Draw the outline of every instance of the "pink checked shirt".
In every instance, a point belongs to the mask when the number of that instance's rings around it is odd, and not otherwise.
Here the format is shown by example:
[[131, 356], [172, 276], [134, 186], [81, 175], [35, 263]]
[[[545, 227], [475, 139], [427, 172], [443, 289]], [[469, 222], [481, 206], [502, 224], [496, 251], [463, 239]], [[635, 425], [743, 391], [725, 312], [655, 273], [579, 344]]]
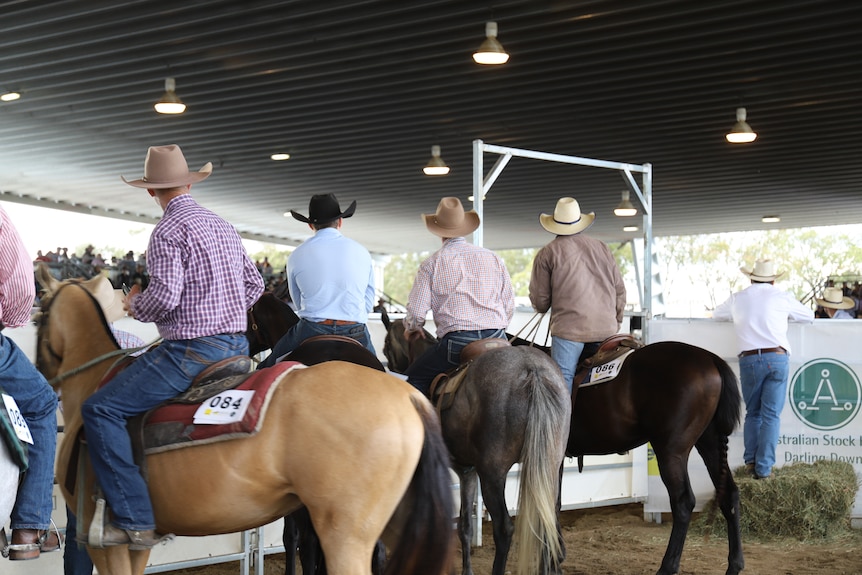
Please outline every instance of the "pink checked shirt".
[[18, 233], [5, 211], [0, 206], [0, 319], [6, 327], [17, 327], [25, 325], [29, 322], [33, 305], [35, 300], [35, 281], [32, 262]]
[[447, 239], [440, 248], [421, 264], [408, 299], [405, 327], [414, 331], [424, 325], [428, 310], [432, 311], [439, 339], [453, 331], [493, 329], [504, 329], [508, 327], [514, 312], [514, 295], [510, 276], [501, 258], [490, 250], [470, 244], [463, 237]]

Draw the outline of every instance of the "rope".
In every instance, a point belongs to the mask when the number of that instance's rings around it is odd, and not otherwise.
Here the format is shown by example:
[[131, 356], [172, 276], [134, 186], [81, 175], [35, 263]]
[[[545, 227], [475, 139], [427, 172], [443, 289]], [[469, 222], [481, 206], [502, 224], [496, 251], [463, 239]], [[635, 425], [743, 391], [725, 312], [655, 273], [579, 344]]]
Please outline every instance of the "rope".
[[90, 360], [79, 366], [71, 370], [56, 376], [47, 382], [53, 387], [55, 387], [68, 378], [83, 372], [96, 365], [108, 359], [115, 357], [122, 356], [121, 359], [133, 354], [139, 351], [147, 349], [152, 346], [161, 341], [162, 338], [158, 338], [150, 343], [145, 345], [133, 348], [118, 349], [107, 353]]
[[[530, 346], [534, 345], [533, 339], [538, 331], [545, 314], [545, 312], [536, 312], [524, 325], [516, 334], [509, 339], [510, 343], [517, 339], [525, 329], [529, 329], [526, 335], [523, 339], [530, 342]], [[545, 345], [546, 347], [548, 337], [546, 334]]]

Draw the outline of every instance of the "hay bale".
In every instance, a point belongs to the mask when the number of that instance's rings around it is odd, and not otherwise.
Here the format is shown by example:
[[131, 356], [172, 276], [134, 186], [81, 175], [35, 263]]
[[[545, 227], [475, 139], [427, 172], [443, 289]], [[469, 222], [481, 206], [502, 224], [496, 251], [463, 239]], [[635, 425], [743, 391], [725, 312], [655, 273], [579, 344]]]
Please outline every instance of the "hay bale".
[[[779, 539], [792, 539], [800, 541], [814, 541], [834, 538], [847, 533], [850, 528], [849, 515], [860, 483], [852, 465], [846, 462], [818, 461], [810, 464], [797, 463], [775, 469], [770, 479], [756, 480], [746, 474], [743, 466], [734, 470], [734, 478], [740, 490], [740, 528], [744, 539], [759, 539], [765, 541]], [[712, 512], [714, 500], [710, 500], [703, 512], [693, 521], [691, 532], [706, 535], [726, 536], [726, 525], [719, 511]]]

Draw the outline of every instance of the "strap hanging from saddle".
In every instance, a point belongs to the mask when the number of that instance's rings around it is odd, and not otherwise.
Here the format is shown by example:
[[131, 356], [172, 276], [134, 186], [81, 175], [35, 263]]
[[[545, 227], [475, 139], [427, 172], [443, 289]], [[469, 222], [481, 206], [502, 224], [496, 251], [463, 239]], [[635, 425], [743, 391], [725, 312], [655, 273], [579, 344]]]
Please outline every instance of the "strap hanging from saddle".
[[586, 359], [579, 365], [573, 380], [573, 385], [575, 389], [601, 383], [612, 380], [618, 373], [627, 355], [635, 350], [645, 346], [642, 342], [627, 334], [616, 334], [603, 341], [598, 350], [592, 357]]
[[477, 357], [491, 350], [503, 347], [510, 347], [510, 343], [506, 340], [499, 338], [485, 338], [468, 343], [462, 350], [460, 356], [460, 365], [455, 369], [436, 375], [432, 382], [429, 395], [439, 414], [452, 406], [455, 394], [459, 388], [468, 368]]

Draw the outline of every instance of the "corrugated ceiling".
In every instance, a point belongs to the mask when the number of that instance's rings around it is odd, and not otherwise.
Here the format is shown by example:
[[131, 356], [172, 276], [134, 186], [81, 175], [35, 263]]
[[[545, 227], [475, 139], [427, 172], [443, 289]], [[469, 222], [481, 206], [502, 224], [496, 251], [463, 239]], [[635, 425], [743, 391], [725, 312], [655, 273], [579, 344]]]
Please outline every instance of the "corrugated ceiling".
[[[147, 146], [180, 143], [193, 170], [212, 160], [214, 175], [192, 191], [200, 202], [228, 218], [247, 237], [285, 243], [301, 241], [310, 230], [282, 213], [291, 208], [305, 213], [312, 193], [335, 192], [343, 204], [358, 200], [357, 216], [347, 221], [344, 232], [380, 254], [433, 249], [438, 241], [424, 229], [418, 214], [434, 211], [441, 196], [472, 194], [472, 141], [636, 164], [654, 165], [654, 233], [671, 235], [764, 228], [761, 215], [780, 214], [780, 228], [862, 222], [862, 3], [846, 1], [522, 1], [250, 1], [188, 0], [181, 2], [70, 0], [5, 2], [0, 28], [0, 91], [20, 91], [21, 100], [0, 104], [0, 198], [153, 222], [161, 213], [144, 191], [125, 186], [119, 176], [140, 177]], [[514, 158], [485, 200], [485, 245], [497, 249], [543, 245], [551, 238], [538, 226], [538, 213], [552, 211], [558, 196], [570, 195], [599, 216], [590, 234], [610, 241], [630, 237], [612, 212], [625, 185], [614, 171]], [[486, 20], [498, 21], [500, 41], [512, 55], [508, 65], [491, 68], [473, 64], [471, 54], [483, 39]], [[168, 75], [176, 78], [177, 92], [189, 108], [181, 117], [160, 116], [152, 110]], [[760, 136], [753, 144], [734, 146], [723, 141], [739, 105], [748, 108], [748, 122]], [[453, 172], [433, 179], [420, 172], [436, 143]], [[276, 150], [293, 155], [287, 163], [268, 160]]]

